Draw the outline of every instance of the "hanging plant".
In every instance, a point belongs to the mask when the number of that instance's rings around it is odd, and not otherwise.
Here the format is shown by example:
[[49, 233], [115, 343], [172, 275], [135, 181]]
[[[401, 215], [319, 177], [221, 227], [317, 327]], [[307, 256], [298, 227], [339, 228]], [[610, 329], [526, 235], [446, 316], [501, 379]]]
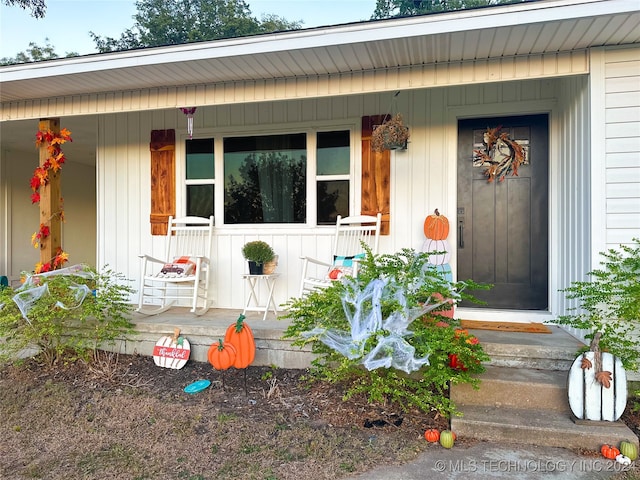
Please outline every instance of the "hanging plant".
[[502, 126], [498, 126], [494, 129], [488, 128], [483, 137], [484, 150], [473, 150], [474, 157], [473, 161], [475, 165], [488, 167], [483, 171], [484, 175], [488, 177], [488, 182], [492, 182], [497, 178], [501, 183], [508, 174], [517, 176], [519, 166], [526, 162], [526, 153], [522, 146], [514, 140], [510, 138], [508, 133], [504, 132], [500, 133]]
[[382, 124], [375, 127], [372, 133], [371, 142], [371, 146], [374, 151], [381, 152], [385, 150], [406, 149], [409, 137], [409, 128], [405, 126], [401, 114], [398, 114], [385, 120]]
[[[40, 147], [46, 145], [48, 155], [45, 161], [35, 169], [30, 181], [30, 185], [32, 190], [31, 198], [32, 204], [40, 203], [40, 188], [50, 183], [50, 174], [59, 172], [62, 168], [66, 159], [61, 147], [64, 143], [72, 141], [71, 132], [65, 128], [58, 132], [54, 132], [50, 130], [40, 131], [36, 133], [35, 146]], [[61, 207], [57, 212], [53, 212], [51, 216], [46, 223], [41, 223], [38, 231], [33, 234], [31, 240], [34, 248], [38, 248], [42, 247], [42, 243], [50, 236], [50, 227], [49, 222], [56, 216], [62, 221], [64, 221], [64, 213], [61, 201]], [[63, 248], [58, 248], [54, 257], [48, 262], [38, 262], [35, 266], [34, 272], [38, 274], [61, 268], [68, 259], [68, 254], [61, 249]]]

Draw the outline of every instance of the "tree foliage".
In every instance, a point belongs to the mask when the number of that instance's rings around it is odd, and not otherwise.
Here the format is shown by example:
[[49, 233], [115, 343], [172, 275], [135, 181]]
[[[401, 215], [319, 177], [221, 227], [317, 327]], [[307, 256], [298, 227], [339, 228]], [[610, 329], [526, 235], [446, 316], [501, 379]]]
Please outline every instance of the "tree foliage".
[[419, 15], [437, 12], [459, 10], [477, 7], [522, 2], [527, 0], [377, 0], [375, 10], [372, 19], [380, 19]]
[[[44, 46], [37, 45], [35, 42], [30, 42], [27, 50], [20, 52], [13, 58], [6, 57], [0, 58], [0, 65], [5, 65], [27, 63], [55, 59], [61, 57], [55, 51], [54, 47], [49, 43], [49, 39], [46, 37]], [[64, 57], [71, 57], [80, 55], [76, 52], [67, 52]]]
[[46, 5], [45, 0], [3, 0], [3, 3], [9, 6], [18, 6], [26, 10], [29, 9], [31, 10], [31, 15], [36, 18], [44, 18], [46, 11]]
[[182, 44], [194, 42], [236, 37], [287, 30], [297, 29], [301, 28], [301, 22], [289, 21], [275, 15], [264, 16], [261, 21], [252, 16], [249, 6], [244, 0], [179, 0], [168, 2], [161, 0], [140, 0], [136, 2], [137, 12], [134, 16], [135, 24], [118, 38], [102, 37], [90, 31], [99, 53], [157, 46]]

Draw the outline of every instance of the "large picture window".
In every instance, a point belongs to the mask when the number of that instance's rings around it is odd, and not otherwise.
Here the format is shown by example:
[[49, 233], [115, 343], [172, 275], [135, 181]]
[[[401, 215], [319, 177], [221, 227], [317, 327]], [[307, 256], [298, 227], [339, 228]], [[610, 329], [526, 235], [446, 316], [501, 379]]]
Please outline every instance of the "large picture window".
[[306, 223], [306, 152], [306, 133], [294, 134], [224, 138], [224, 224], [302, 223]]
[[[222, 202], [223, 210], [218, 212], [216, 225], [257, 224], [302, 224], [313, 222], [318, 225], [334, 225], [338, 215], [348, 216], [350, 212], [352, 150], [350, 129], [330, 131], [227, 137], [217, 144], [222, 150], [218, 152], [219, 166], [217, 183], [213, 138], [190, 139], [185, 141], [185, 193], [186, 215], [207, 217], [214, 214], [216, 189], [218, 184], [218, 202]], [[316, 176], [309, 180], [313, 191], [308, 191], [307, 172], [314, 172]], [[315, 151], [309, 154], [308, 144], [315, 145]], [[315, 220], [307, 218], [307, 213], [315, 212]], [[315, 168], [307, 163], [309, 159], [315, 162]]]

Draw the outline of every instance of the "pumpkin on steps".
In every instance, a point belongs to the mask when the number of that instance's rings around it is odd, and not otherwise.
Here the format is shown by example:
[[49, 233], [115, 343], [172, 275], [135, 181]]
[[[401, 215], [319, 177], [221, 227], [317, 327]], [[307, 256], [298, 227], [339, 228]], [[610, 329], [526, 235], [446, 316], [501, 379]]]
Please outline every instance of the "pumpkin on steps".
[[217, 370], [226, 370], [234, 364], [236, 353], [235, 347], [231, 344], [225, 343], [220, 339], [217, 343], [213, 343], [210, 347], [208, 353], [208, 362]]
[[620, 453], [619, 449], [614, 446], [606, 444], [604, 444], [601, 448], [601, 453], [605, 458], [614, 460]]
[[233, 366], [240, 369], [245, 368], [253, 362], [256, 350], [254, 337], [251, 328], [244, 321], [246, 317], [241, 314], [236, 322], [228, 327], [224, 339], [224, 343], [232, 345], [235, 349], [235, 358]]
[[627, 389], [626, 374], [620, 359], [608, 353], [600, 351], [599, 345], [600, 333], [596, 333], [591, 343], [590, 350], [576, 358], [570, 369], [567, 383], [569, 404], [573, 414], [579, 419], [602, 421], [617, 421], [623, 414], [627, 401]]
[[635, 461], [638, 457], [638, 450], [635, 444], [628, 441], [622, 441], [620, 444], [619, 450], [621, 454], [627, 457], [632, 461]]

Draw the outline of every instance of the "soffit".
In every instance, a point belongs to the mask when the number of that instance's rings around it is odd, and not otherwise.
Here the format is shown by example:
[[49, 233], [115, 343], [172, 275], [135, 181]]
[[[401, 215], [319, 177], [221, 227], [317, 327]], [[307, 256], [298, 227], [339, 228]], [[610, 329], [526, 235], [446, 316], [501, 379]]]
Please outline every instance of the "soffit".
[[0, 102], [11, 102], [34, 99], [183, 86], [321, 76], [430, 64], [555, 53], [604, 46], [640, 43], [640, 10], [637, 1], [615, 0], [579, 2], [566, 0], [536, 2], [433, 15], [343, 25], [233, 39], [88, 56], [0, 68]]

